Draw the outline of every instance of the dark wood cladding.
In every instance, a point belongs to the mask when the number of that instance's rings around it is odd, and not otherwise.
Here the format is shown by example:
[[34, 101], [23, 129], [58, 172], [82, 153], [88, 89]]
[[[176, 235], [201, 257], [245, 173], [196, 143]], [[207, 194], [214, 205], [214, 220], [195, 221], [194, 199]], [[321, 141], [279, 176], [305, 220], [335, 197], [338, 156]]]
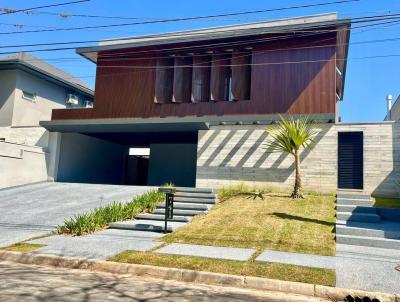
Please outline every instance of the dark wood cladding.
[[[278, 41], [253, 44], [251, 60], [252, 64], [250, 77], [250, 93], [245, 100], [230, 102], [201, 102], [194, 104], [190, 102], [191, 86], [183, 83], [192, 83], [192, 71], [190, 67], [182, 68], [177, 66], [190, 65], [187, 58], [182, 58], [182, 62], [176, 63], [174, 82], [173, 100], [183, 103], [154, 104], [157, 60], [154, 54], [143, 55], [139, 58], [129, 53], [129, 49], [125, 50], [127, 54], [125, 59], [120, 58], [116, 61], [99, 58], [97, 70], [95, 100], [93, 109], [79, 109], [69, 110], [63, 109], [53, 110], [52, 120], [73, 119], [129, 118], [238, 115], [256, 115], [284, 113], [299, 114], [326, 113], [335, 114], [336, 95], [336, 48], [332, 40], [336, 40], [336, 33], [329, 33], [306, 37], [301, 37]], [[223, 84], [226, 76], [216, 79], [211, 70], [211, 94], [213, 100], [223, 100]], [[237, 54], [245, 52], [247, 50], [236, 48]], [[212, 69], [220, 68], [213, 62]], [[240, 60], [237, 56], [233, 61]], [[115, 67], [117, 63], [120, 67]]]
[[211, 94], [210, 96], [212, 101], [227, 101], [229, 98], [228, 94], [230, 93], [229, 88], [230, 74], [231, 72], [229, 67], [230, 63], [231, 55], [224, 53], [220, 53], [216, 54], [213, 54], [212, 58], [211, 73], [211, 81], [210, 86]]
[[193, 58], [190, 56], [177, 56], [175, 59], [174, 77], [173, 92], [173, 103], [187, 103], [191, 102], [192, 84], [192, 70]]
[[211, 65], [211, 56], [201, 54], [199, 55], [194, 55], [193, 60], [193, 64], [192, 87], [192, 102], [206, 102], [210, 100], [210, 87]]
[[232, 100], [249, 100], [250, 96], [251, 76], [251, 72], [252, 54], [244, 52], [234, 51], [232, 55], [231, 63], [232, 65]]
[[174, 67], [174, 58], [159, 58], [157, 61], [156, 75], [155, 82], [155, 97], [154, 102], [159, 104], [166, 103], [171, 103], [173, 94]]

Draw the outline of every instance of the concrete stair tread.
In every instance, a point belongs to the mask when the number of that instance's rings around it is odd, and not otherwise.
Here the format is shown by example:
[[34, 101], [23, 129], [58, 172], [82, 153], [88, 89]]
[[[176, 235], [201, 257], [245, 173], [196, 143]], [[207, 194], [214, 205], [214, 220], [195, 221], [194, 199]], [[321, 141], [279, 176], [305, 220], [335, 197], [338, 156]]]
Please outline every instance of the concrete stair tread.
[[400, 244], [400, 240], [395, 239], [385, 238], [372, 237], [364, 236], [348, 235], [336, 234], [337, 237], [355, 238], [359, 239], [357, 238], [365, 239], [369, 239], [377, 241], [393, 242], [398, 243]]
[[214, 189], [206, 188], [200, 188], [182, 187], [175, 187], [177, 194], [178, 192], [191, 193], [202, 193], [215, 194], [215, 193]]
[[337, 243], [350, 245], [360, 246], [365, 247], [363, 246], [371, 247], [391, 249], [400, 249], [400, 240], [385, 238], [374, 237], [364, 236], [348, 235], [336, 234], [336, 241]]
[[361, 258], [370, 259], [374, 259], [382, 261], [383, 259], [390, 260], [396, 260], [396, 262], [400, 261], [400, 250], [372, 247], [363, 246], [362, 250], [357, 246], [353, 245], [341, 244], [336, 244], [336, 256], [343, 256]]
[[[127, 220], [129, 221], [115, 222], [110, 224], [110, 228], [115, 229], [137, 230], [148, 231], [154, 231], [158, 232], [160, 231], [164, 231], [164, 221], [154, 220]], [[179, 227], [183, 226], [187, 223], [181, 222], [174, 222], [168, 221], [167, 228], [168, 231], [173, 231]]]
[[370, 195], [362, 194], [353, 194], [341, 193], [337, 193], [336, 197], [338, 198], [336, 199], [348, 199], [365, 200], [371, 200], [371, 196]]
[[[207, 213], [207, 211], [201, 210], [182, 209], [178, 209], [174, 207], [173, 214], [179, 216], [193, 216]], [[155, 210], [151, 213], [154, 214], [165, 215], [165, 208], [159, 208]]]
[[[164, 221], [165, 219], [165, 215], [163, 214], [154, 214], [142, 213], [144, 214], [139, 214], [135, 216], [135, 219], [148, 220], [157, 220]], [[172, 220], [171, 218], [169, 221], [173, 221], [188, 222], [190, 221], [192, 217], [182, 216], [174, 215]]]
[[187, 203], [204, 204], [215, 204], [217, 200], [210, 198], [209, 199], [185, 197], [177, 196], [175, 194], [174, 201], [176, 202]]
[[213, 199], [217, 198], [217, 195], [213, 193], [200, 193], [182, 192], [177, 192], [173, 195], [176, 197], [186, 197], [191, 198], [208, 199]]
[[337, 205], [336, 208], [337, 212], [341, 212], [362, 213], [374, 213], [376, 214], [377, 209], [371, 206], [367, 206], [351, 205]]
[[398, 226], [394, 226], [388, 225], [377, 223], [364, 223], [364, 225], [357, 225], [336, 224], [336, 234], [343, 235], [349, 235], [360, 236], [380, 238], [395, 239], [400, 240], [400, 223]]
[[362, 213], [342, 212], [336, 212], [336, 216], [337, 220], [352, 221], [368, 222], [373, 223], [377, 223], [381, 221], [380, 216], [375, 213]]
[[337, 214], [346, 214], [354, 216], [360, 216], [373, 217], [378, 216], [379, 218], [379, 215], [375, 213], [359, 213], [343, 212], [337, 212]]
[[[210, 204], [194, 203], [191, 203], [175, 202], [174, 200], [174, 209], [178, 209], [203, 210], [208, 210], [212, 207], [211, 206]], [[157, 205], [157, 208], [165, 208], [165, 202], [164, 202]]]
[[400, 231], [400, 223], [394, 222], [382, 221], [378, 223], [359, 222], [355, 221], [343, 221], [339, 220], [336, 222], [337, 226], [341, 226], [357, 228], [373, 229], [386, 230]]

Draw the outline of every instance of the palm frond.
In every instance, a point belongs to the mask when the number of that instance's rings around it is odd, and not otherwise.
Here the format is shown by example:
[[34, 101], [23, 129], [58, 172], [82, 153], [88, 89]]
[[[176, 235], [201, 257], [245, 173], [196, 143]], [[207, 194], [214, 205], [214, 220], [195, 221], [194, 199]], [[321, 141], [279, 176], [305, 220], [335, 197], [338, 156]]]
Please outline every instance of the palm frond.
[[267, 130], [267, 131], [271, 137], [267, 142], [268, 149], [272, 152], [281, 152], [293, 154], [302, 147], [306, 148], [307, 147], [314, 143], [314, 139], [318, 132], [312, 127], [312, 124], [309, 120], [308, 115], [304, 118], [299, 118], [295, 119], [292, 115], [287, 120], [280, 115], [280, 122], [273, 127]]

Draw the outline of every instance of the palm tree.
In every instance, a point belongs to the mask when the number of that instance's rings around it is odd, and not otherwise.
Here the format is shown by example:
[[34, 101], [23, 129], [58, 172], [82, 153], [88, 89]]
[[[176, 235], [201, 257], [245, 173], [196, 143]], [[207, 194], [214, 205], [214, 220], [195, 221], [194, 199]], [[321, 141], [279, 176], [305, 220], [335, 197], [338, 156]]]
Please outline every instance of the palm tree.
[[300, 170], [300, 147], [307, 148], [312, 144], [317, 133], [312, 127], [312, 123], [309, 121], [308, 117], [295, 119], [292, 115], [287, 119], [280, 116], [281, 119], [279, 123], [270, 129], [265, 130], [271, 135], [271, 139], [266, 143], [271, 151], [272, 152], [281, 152], [291, 154], [295, 157], [295, 167], [296, 171], [294, 189], [291, 195], [292, 199], [304, 198], [301, 192], [302, 186]]

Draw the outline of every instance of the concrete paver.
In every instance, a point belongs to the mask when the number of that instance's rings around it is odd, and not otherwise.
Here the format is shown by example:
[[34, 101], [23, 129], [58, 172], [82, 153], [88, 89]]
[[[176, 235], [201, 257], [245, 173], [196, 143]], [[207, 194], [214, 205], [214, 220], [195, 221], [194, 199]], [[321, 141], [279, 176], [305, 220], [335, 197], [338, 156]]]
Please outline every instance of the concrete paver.
[[57, 235], [29, 241], [29, 243], [33, 243], [46, 245], [46, 246], [37, 250], [33, 251], [33, 253], [44, 254], [51, 254], [61, 256], [73, 256], [91, 259], [106, 259], [112, 256], [127, 250], [138, 251], [146, 251], [155, 248], [163, 243], [152, 240], [163, 236], [163, 234], [151, 232], [147, 232], [123, 230], [109, 229], [94, 234], [83, 236], [79, 236]]
[[232, 260], [239, 260], [244, 261], [249, 259], [256, 250], [255, 249], [239, 248], [220, 247], [186, 244], [172, 243], [160, 249], [155, 251], [157, 253], [179, 255], [191, 256], [211, 258], [219, 259]]

